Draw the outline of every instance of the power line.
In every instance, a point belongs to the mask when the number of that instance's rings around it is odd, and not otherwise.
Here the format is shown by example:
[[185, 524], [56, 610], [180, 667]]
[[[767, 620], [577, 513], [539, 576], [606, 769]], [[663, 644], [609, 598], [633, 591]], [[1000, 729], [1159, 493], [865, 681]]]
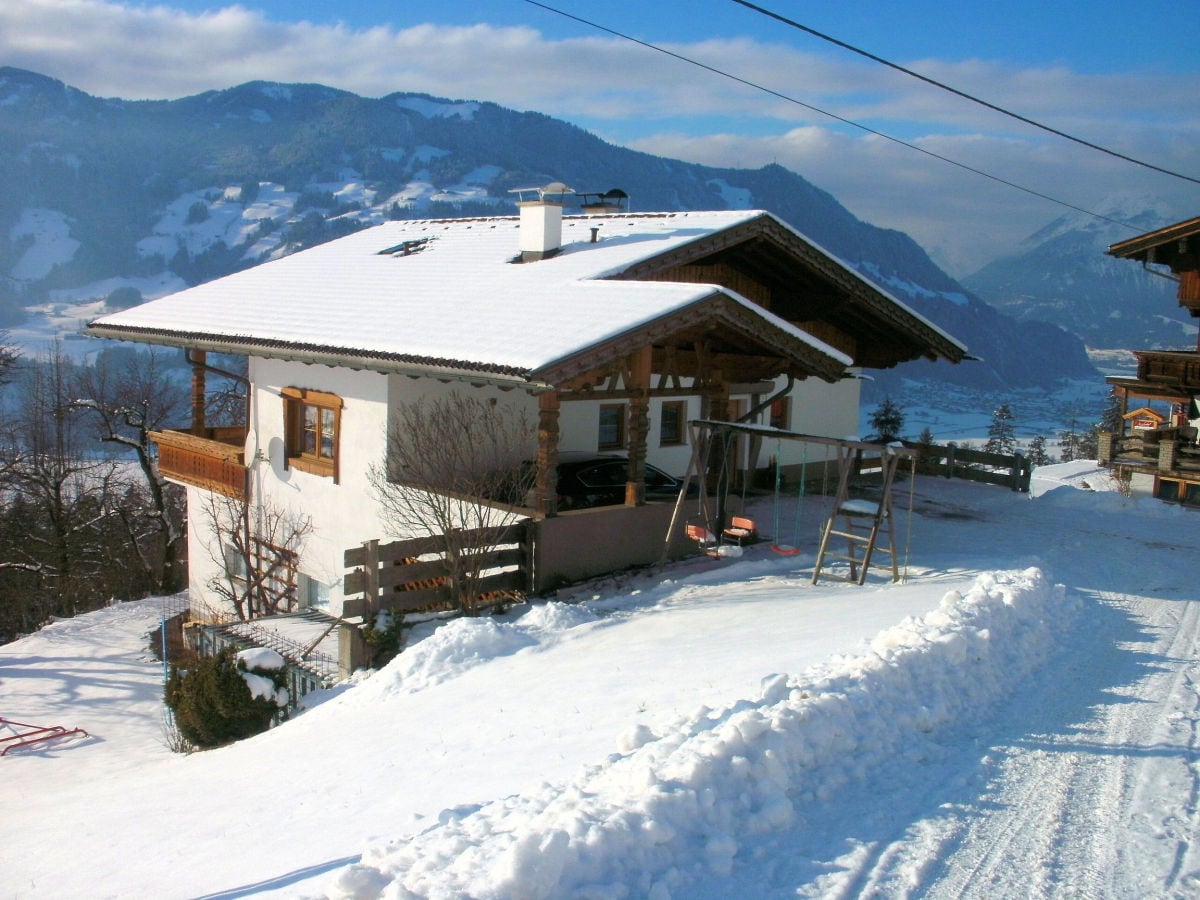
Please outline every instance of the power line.
[[1200, 179], [1170, 170], [1121, 153], [1044, 124], [914, 71], [750, 2], [746, 0], [731, 0], [742, 6], [871, 60], [989, 109], [1046, 132], [1124, 161], [1199, 185]]
[[1075, 205], [1068, 202], [1013, 182], [841, 116], [788, 95], [652, 43], [637, 38], [589, 20], [534, 0], [524, 0], [529, 4], [657, 52], [825, 116], [834, 120], [992, 181], [1035, 197], [1110, 223], [1135, 231], [1139, 230], [1136, 226]]

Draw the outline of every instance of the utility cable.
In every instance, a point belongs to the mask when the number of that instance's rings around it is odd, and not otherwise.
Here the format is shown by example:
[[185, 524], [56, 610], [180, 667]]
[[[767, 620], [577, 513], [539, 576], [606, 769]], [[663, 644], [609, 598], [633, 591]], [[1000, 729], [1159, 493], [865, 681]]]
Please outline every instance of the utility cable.
[[1013, 182], [841, 116], [788, 95], [652, 43], [631, 36], [589, 20], [534, 0], [524, 0], [529, 4], [652, 50], [822, 115], [834, 120], [1000, 184], [1080, 213], [1135, 231], [1140, 231], [1136, 226], [1075, 205], [1060, 199]]
[[731, 0], [739, 5], [814, 36], [818, 38], [972, 102], [1031, 126], [1088, 148], [1157, 172], [1200, 185], [1200, 179], [1155, 165], [1083, 139], [1039, 122], [895, 63], [807, 26], [746, 0]]

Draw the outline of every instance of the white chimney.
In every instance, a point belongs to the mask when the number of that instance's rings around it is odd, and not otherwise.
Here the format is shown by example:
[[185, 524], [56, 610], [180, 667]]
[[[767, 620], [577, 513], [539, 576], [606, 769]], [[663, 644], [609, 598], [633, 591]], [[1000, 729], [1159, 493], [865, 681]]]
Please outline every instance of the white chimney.
[[561, 182], [555, 182], [540, 188], [517, 189], [517, 193], [537, 192], [537, 199], [520, 199], [517, 203], [520, 212], [519, 233], [519, 249], [522, 263], [549, 258], [556, 254], [562, 247], [562, 217], [565, 195], [573, 192]]

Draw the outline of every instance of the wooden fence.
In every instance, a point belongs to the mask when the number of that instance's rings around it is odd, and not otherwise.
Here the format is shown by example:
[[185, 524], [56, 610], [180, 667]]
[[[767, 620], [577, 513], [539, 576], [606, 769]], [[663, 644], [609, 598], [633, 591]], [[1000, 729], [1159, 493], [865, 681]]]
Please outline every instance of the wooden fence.
[[[344, 565], [349, 570], [344, 579], [344, 592], [347, 596], [343, 609], [343, 617], [366, 614], [384, 608], [397, 612], [457, 609], [459, 592], [449, 575], [445, 558], [446, 542], [442, 537], [425, 537], [382, 544], [375, 539], [345, 552]], [[531, 527], [522, 522], [502, 527], [466, 530], [457, 534], [453, 543], [467, 552], [460, 570], [483, 573], [476, 584], [474, 610], [502, 603], [530, 590], [532, 581]]]
[[911, 442], [903, 442], [906, 447], [917, 451], [916, 464], [918, 473], [937, 475], [948, 478], [956, 478], [1008, 487], [1013, 491], [1028, 492], [1033, 468], [1024, 454], [1004, 455], [950, 445], [928, 445]]

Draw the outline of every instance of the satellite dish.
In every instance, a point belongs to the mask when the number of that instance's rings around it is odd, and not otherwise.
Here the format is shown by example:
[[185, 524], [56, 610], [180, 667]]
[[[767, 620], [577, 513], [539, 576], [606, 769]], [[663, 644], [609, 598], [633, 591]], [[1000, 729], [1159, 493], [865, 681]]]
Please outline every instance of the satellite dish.
[[248, 428], [246, 436], [244, 448], [244, 459], [251, 462], [256, 456], [258, 451], [258, 439], [256, 431]]

